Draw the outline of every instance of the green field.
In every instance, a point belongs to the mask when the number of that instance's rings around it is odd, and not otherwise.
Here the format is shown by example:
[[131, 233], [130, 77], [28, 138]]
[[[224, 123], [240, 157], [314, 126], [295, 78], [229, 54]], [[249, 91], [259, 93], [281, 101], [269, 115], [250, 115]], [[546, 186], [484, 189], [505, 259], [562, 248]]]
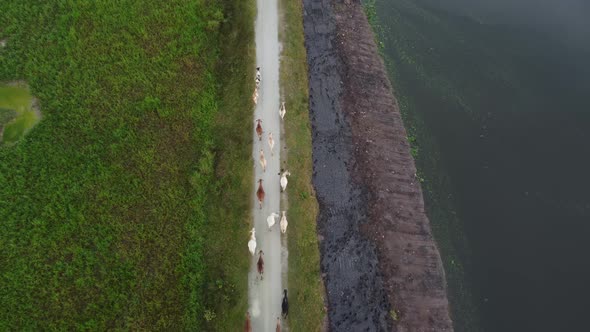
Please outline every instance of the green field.
[[[251, 172], [245, 167], [250, 161], [250, 122], [238, 121], [251, 116], [251, 72], [253, 68], [253, 7], [252, 3], [220, 0], [200, 1], [17, 1], [0, 0], [0, 38], [8, 37], [8, 46], [0, 51], [0, 82], [25, 80], [42, 107], [43, 120], [15, 145], [0, 148], [0, 318], [0, 330], [234, 330], [241, 322], [246, 307], [247, 231]], [[7, 127], [4, 135], [13, 137]]]
[[26, 86], [14, 85], [4, 85], [0, 84], [0, 128], [4, 129], [3, 135], [0, 138], [0, 142], [7, 143], [14, 143], [19, 139], [39, 121], [39, 116], [31, 107], [32, 101], [32, 97]]

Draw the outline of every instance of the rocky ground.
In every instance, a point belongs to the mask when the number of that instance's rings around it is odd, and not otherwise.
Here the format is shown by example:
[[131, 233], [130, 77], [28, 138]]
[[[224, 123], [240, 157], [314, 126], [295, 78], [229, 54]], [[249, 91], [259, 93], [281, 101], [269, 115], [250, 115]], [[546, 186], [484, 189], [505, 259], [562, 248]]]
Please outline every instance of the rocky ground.
[[378, 53], [371, 30], [360, 2], [347, 0], [304, 0], [304, 24], [308, 57], [310, 93], [310, 110], [313, 138], [314, 182], [320, 207], [318, 230], [320, 238], [321, 266], [327, 292], [329, 328], [335, 331], [452, 331], [442, 263], [424, 209], [423, 197], [398, 107], [381, 58]]

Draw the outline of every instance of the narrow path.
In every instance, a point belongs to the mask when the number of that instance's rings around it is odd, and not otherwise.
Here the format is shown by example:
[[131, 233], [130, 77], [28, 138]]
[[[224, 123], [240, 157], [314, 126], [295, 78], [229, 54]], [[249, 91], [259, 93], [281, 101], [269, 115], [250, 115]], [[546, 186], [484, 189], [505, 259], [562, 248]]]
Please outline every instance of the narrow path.
[[[280, 217], [276, 218], [276, 223], [269, 233], [266, 221], [271, 212], [279, 212], [280, 206], [280, 158], [281, 126], [279, 114], [279, 51], [278, 28], [278, 13], [277, 0], [257, 0], [257, 17], [255, 25], [256, 57], [262, 78], [259, 90], [259, 96], [253, 119], [262, 119], [263, 136], [262, 141], [258, 140], [256, 133], [252, 130], [254, 138], [253, 153], [256, 183], [254, 189], [258, 188], [257, 180], [262, 179], [266, 196], [261, 210], [259, 208], [255, 193], [253, 191], [253, 218], [256, 231], [257, 247], [257, 252], [252, 261], [249, 277], [249, 302], [253, 331], [275, 331], [277, 317], [281, 316], [282, 280], [283, 266], [286, 266], [286, 255], [282, 255], [281, 238], [279, 223]], [[256, 264], [259, 250], [263, 250], [265, 263], [264, 279], [257, 278]], [[267, 169], [264, 173], [259, 162], [259, 152], [262, 147], [267, 161]], [[269, 133], [272, 133], [275, 143], [273, 157], [271, 153], [267, 138]]]

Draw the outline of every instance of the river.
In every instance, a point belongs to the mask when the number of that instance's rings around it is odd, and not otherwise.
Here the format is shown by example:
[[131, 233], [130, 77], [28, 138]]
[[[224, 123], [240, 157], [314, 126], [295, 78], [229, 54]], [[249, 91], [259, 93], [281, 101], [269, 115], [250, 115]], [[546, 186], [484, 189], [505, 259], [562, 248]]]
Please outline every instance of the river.
[[590, 233], [590, 138], [590, 48], [579, 35], [584, 35], [586, 25], [575, 21], [577, 14], [561, 7], [552, 10], [550, 1], [541, 1], [538, 8], [528, 7], [526, 1], [512, 7], [501, 1], [499, 5], [482, 8], [461, 0], [448, 1], [449, 6], [433, 8], [424, 1], [376, 0], [369, 11], [376, 28], [408, 132], [423, 185], [430, 220], [445, 263], [456, 331], [586, 331], [585, 309], [590, 293], [590, 261], [587, 256]]

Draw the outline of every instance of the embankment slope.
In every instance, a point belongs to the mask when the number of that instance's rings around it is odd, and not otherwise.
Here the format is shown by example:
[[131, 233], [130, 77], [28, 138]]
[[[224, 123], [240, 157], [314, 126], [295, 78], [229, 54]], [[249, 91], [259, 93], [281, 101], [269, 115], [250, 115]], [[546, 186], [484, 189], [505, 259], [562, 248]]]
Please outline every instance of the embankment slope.
[[328, 314], [332, 330], [368, 328], [372, 330], [419, 331], [453, 331], [449, 313], [444, 272], [440, 256], [431, 232], [416, 171], [397, 104], [383, 62], [378, 53], [371, 29], [359, 1], [304, 0], [305, 14], [304, 21], [310, 80], [310, 112], [312, 116], [314, 155], [314, 180], [320, 205], [318, 230], [322, 239], [320, 247], [322, 252], [321, 263], [326, 285], [329, 308]]

